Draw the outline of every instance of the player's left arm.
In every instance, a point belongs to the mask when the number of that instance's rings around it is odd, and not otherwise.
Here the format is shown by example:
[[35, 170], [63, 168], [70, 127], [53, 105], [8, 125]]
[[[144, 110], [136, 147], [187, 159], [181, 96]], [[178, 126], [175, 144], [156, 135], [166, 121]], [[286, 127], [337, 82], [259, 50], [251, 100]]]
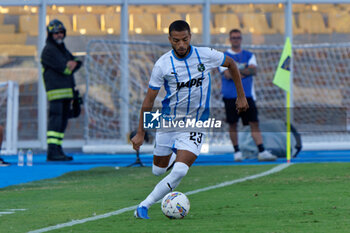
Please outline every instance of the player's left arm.
[[238, 68], [233, 59], [227, 56], [222, 66], [227, 67], [230, 75], [230, 77], [234, 82], [236, 88], [237, 94], [236, 107], [238, 111], [238, 113], [246, 111], [249, 108], [245, 95], [241, 79], [240, 70], [239, 72]]

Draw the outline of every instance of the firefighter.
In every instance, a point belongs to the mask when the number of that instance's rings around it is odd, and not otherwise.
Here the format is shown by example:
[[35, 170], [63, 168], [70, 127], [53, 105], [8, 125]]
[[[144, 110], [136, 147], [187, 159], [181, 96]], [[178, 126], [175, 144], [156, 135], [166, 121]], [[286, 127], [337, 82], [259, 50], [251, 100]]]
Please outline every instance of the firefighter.
[[43, 69], [43, 77], [49, 104], [49, 113], [47, 137], [47, 142], [48, 146], [47, 153], [47, 161], [69, 161], [73, 160], [73, 156], [67, 156], [62, 149], [62, 142], [64, 137], [64, 133], [68, 123], [69, 118], [79, 116], [80, 112], [80, 104], [76, 102], [81, 102], [78, 91], [75, 90], [75, 82], [73, 74], [81, 67], [82, 63], [69, 52], [65, 46], [64, 41], [66, 34], [66, 30], [62, 22], [54, 18], [47, 27], [47, 37], [46, 44], [41, 55], [41, 62]]

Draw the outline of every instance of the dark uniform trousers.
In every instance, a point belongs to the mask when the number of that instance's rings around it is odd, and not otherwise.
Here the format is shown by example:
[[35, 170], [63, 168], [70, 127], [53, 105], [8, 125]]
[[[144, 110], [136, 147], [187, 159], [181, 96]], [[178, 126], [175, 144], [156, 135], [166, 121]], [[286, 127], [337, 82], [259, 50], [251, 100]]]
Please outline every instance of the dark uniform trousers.
[[61, 147], [64, 136], [64, 133], [67, 126], [70, 112], [71, 99], [61, 99], [59, 100], [55, 100], [49, 101], [49, 118], [47, 136], [47, 142], [50, 148], [50, 145], [57, 145], [52, 147]]

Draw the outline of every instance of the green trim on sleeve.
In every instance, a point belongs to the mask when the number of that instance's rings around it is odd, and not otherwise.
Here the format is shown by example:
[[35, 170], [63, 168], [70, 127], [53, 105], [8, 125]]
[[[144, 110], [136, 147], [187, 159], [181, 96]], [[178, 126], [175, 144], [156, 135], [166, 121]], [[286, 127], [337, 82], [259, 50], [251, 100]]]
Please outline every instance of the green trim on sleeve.
[[72, 73], [72, 71], [67, 67], [66, 67], [63, 73], [63, 74], [67, 75], [71, 75]]

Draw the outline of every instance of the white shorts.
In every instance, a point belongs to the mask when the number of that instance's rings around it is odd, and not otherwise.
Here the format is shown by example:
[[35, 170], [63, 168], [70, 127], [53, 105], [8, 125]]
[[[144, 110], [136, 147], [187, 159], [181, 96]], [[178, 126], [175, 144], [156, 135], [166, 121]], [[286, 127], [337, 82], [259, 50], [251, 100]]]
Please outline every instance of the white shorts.
[[156, 135], [155, 146], [154, 151], [154, 155], [161, 156], [166, 156], [178, 150], [186, 150], [191, 152], [198, 156], [200, 153], [203, 142], [205, 138], [205, 134], [200, 132], [157, 132]]

